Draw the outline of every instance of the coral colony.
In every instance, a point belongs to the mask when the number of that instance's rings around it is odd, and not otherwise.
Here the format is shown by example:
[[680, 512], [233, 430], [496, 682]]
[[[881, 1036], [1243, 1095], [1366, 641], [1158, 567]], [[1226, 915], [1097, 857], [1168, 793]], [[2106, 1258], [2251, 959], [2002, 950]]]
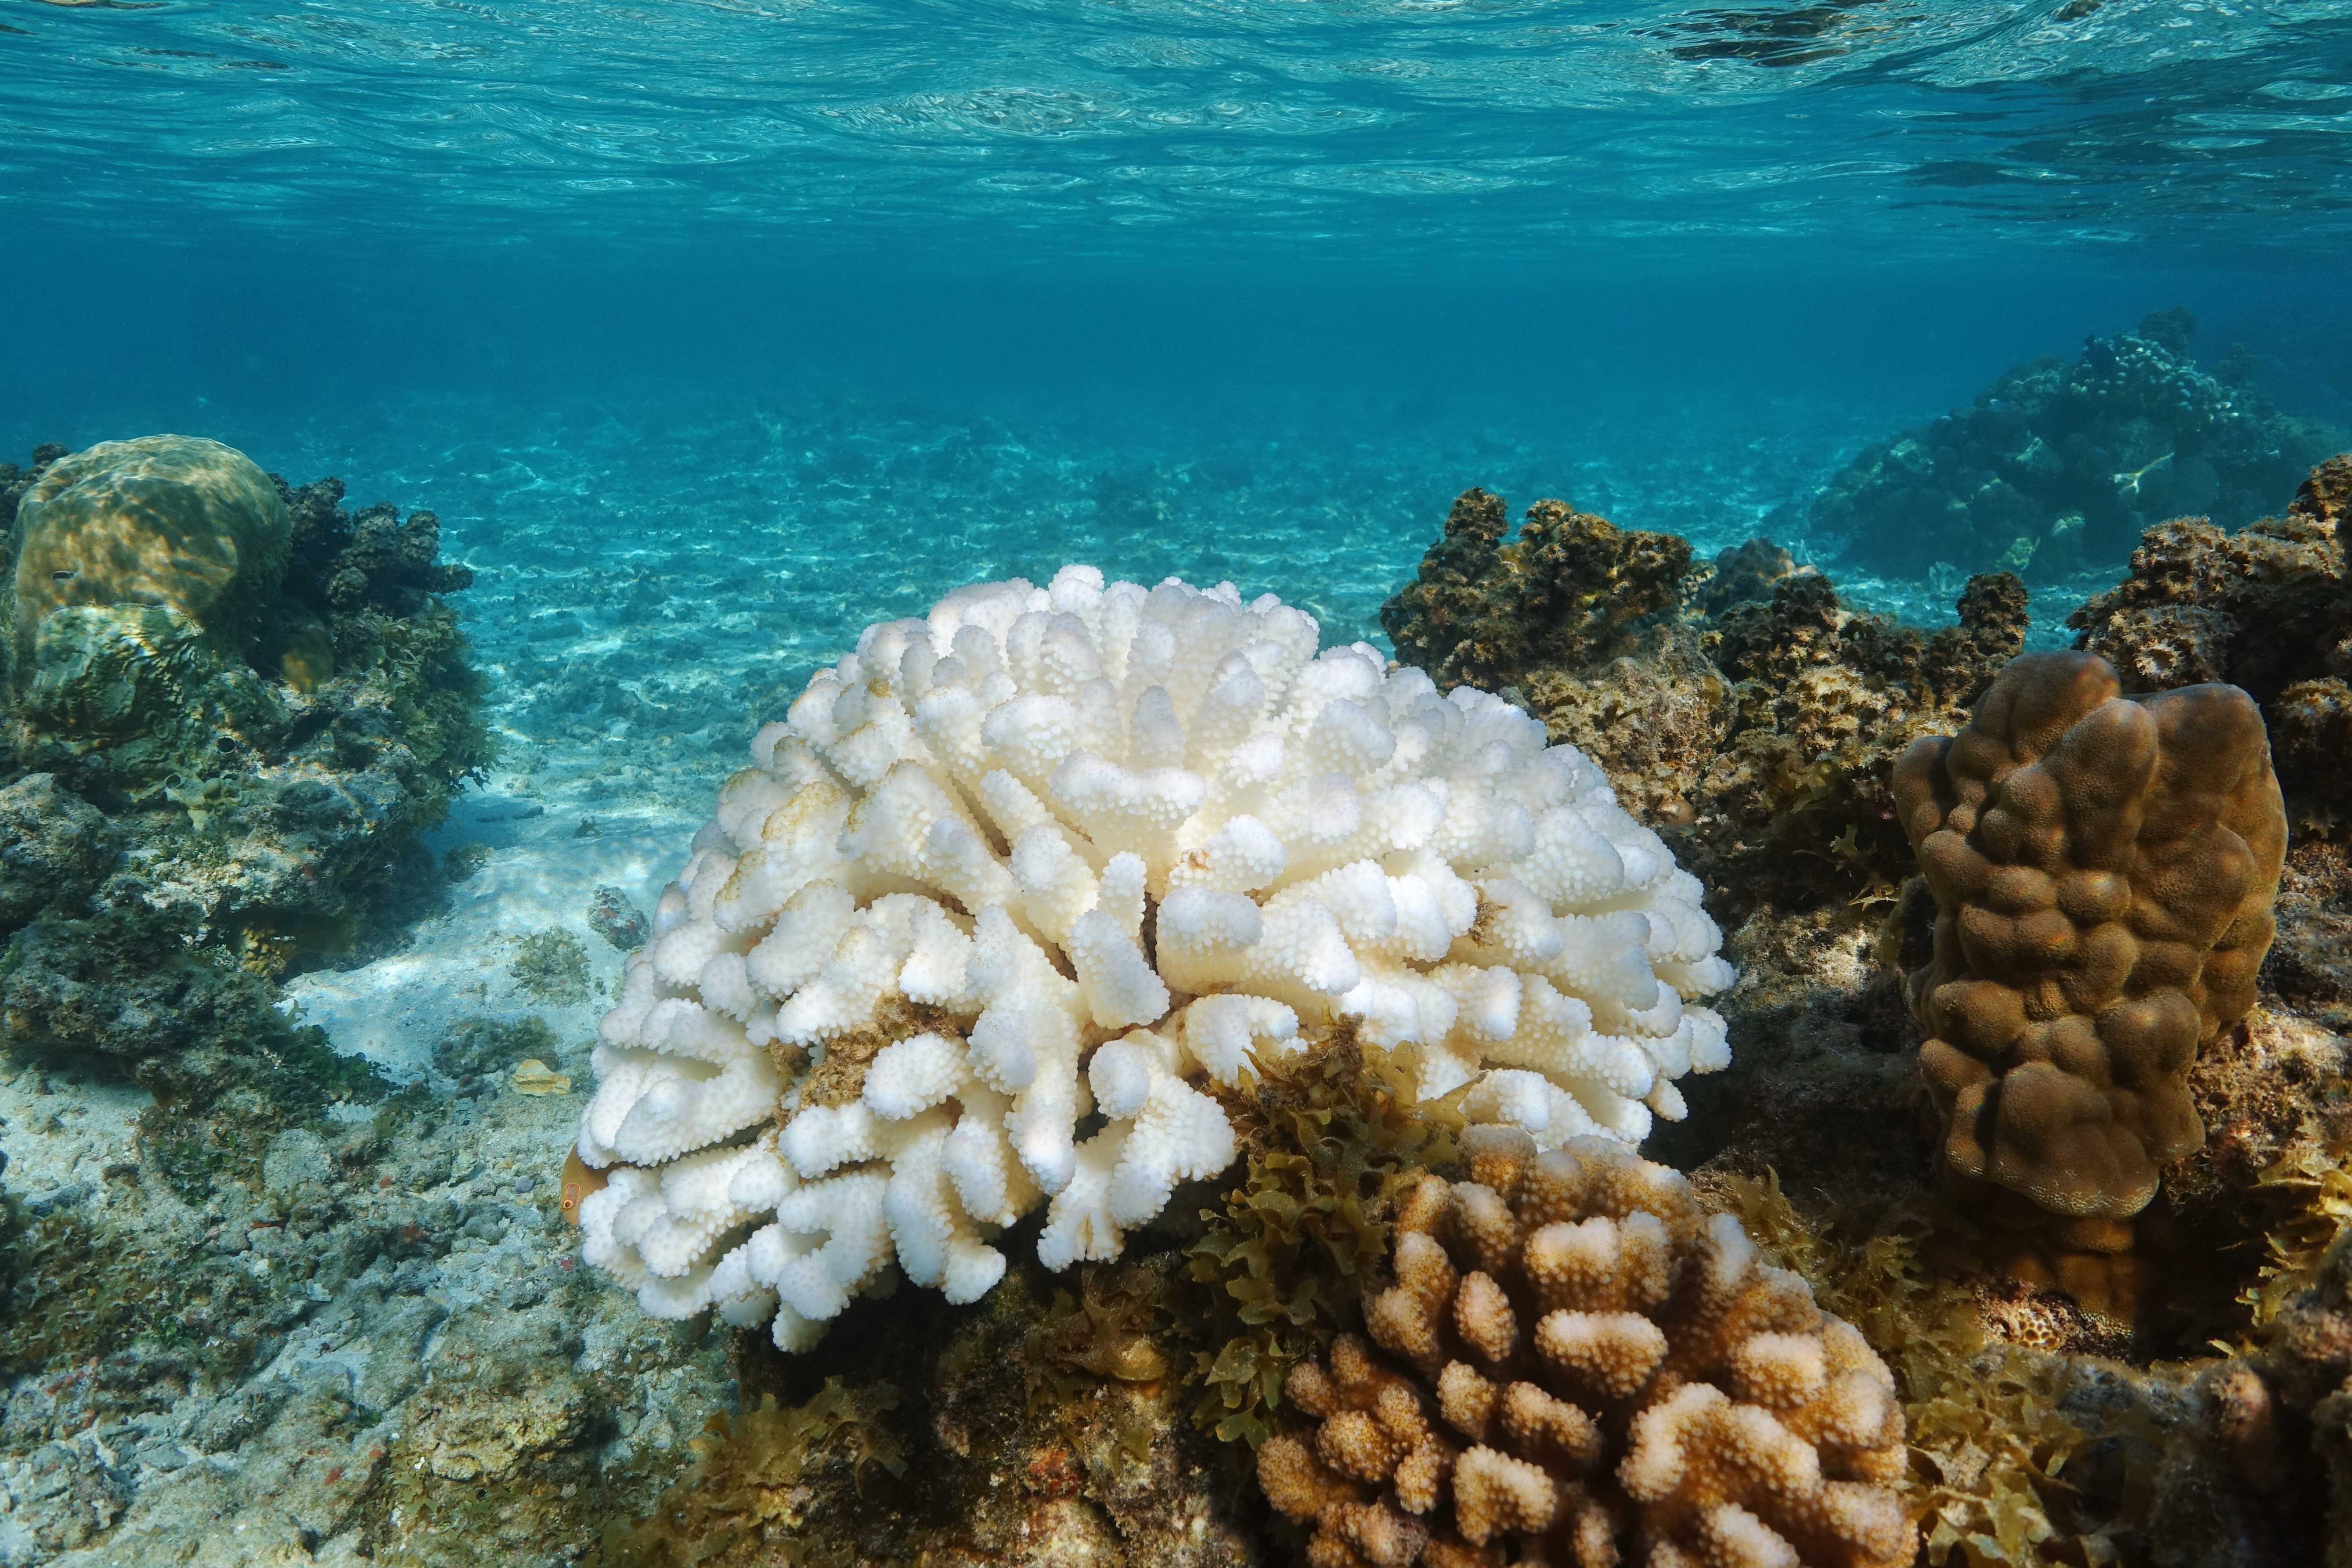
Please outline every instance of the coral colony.
[[1229, 1119], [1202, 1084], [1236, 1088], [1263, 1062], [1350, 1034], [1369, 1045], [1416, 1049], [1423, 1100], [1454, 1093], [1473, 1119], [1518, 1125], [1546, 1146], [1592, 1134], [1637, 1144], [1656, 1117], [1684, 1114], [1675, 1079], [1727, 1062], [1722, 1020], [1694, 1002], [1731, 980], [1696, 883], [1573, 748], [1551, 747], [1524, 713], [1469, 688], [1448, 695], [1362, 644], [1318, 651], [1316, 622], [1281, 602], [1170, 582], [1149, 589], [1073, 565], [1043, 588], [1018, 580], [958, 591], [921, 619], [879, 624], [753, 741], [753, 766], [728, 782], [605, 1025], [577, 1152], [611, 1182], [582, 1203], [585, 1257], [636, 1289], [648, 1312], [682, 1318], [710, 1305], [795, 1350], [891, 1269], [968, 1302], [1003, 1273], [995, 1234], [1043, 1204], [1038, 1258], [1050, 1268], [1118, 1256], [1124, 1234], [1161, 1212], [1178, 1182], [1221, 1173], [1237, 1152]]
[[2035, 1272], [2082, 1301], [2129, 1314], [2132, 1218], [2154, 1198], [2161, 1166], [2200, 1145], [2204, 1134], [2187, 1084], [2197, 1054], [2253, 1005], [2256, 973], [2270, 945], [2287, 826], [2259, 710], [2245, 692], [2229, 685], [2196, 685], [2136, 701], [2121, 697], [2114, 668], [2094, 654], [2055, 653], [2021, 658], [2000, 675], [1958, 737], [1917, 742], [1897, 766], [1895, 790], [1937, 910], [1931, 961], [1906, 976], [1911, 1005], [1929, 1032], [1920, 1063], [1948, 1130], [1942, 1153], [1953, 1178], [1988, 1216], [2047, 1231], [2048, 1260]]

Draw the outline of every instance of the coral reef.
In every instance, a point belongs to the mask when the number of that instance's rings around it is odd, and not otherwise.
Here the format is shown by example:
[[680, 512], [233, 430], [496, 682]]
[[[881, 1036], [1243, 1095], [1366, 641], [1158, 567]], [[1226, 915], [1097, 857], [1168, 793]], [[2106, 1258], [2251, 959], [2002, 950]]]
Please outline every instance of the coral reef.
[[2148, 529], [2131, 558], [2130, 574], [2114, 588], [2091, 599], [2067, 618], [2079, 634], [2076, 645], [2114, 663], [2127, 691], [2141, 692], [2200, 682], [2228, 681], [2246, 689], [2263, 705], [2283, 786], [2300, 829], [2341, 837], [2352, 817], [2352, 578], [2347, 575], [2342, 527], [2352, 508], [2352, 453], [2319, 464], [2305, 479], [2284, 516], [2262, 518], [2231, 533], [2203, 518], [2177, 518]]
[[1454, 500], [1439, 542], [1427, 552], [1416, 579], [1382, 607], [1381, 619], [1402, 662], [1423, 668], [1444, 689], [1467, 684], [1491, 690], [1511, 684], [1530, 667], [1575, 668], [1622, 651], [1633, 627], [1679, 604], [1692, 557], [1687, 542], [1674, 535], [1629, 531], [1556, 500], [1540, 500], [1528, 510], [1517, 536], [1506, 544], [1507, 512], [1502, 499], [1475, 488]]
[[489, 757], [481, 692], [453, 615], [429, 589], [464, 586], [465, 569], [432, 565], [437, 532], [429, 513], [393, 526], [388, 508], [352, 518], [338, 509], [333, 480], [293, 491], [217, 443], [159, 437], [65, 456], [49, 447], [11, 485], [18, 668], [0, 747], [0, 796], [12, 830], [0, 868], [0, 1039], [12, 1050], [100, 1064], [135, 1079], [168, 1105], [152, 1131], [194, 1193], [215, 1160], [251, 1161], [276, 1128], [353, 1092], [377, 1092], [365, 1064], [338, 1058], [275, 1005], [279, 977], [384, 943], [436, 893], [418, 831], [440, 821], [459, 783]]
[[2076, 361], [2043, 360], [2009, 371], [1965, 408], [1865, 450], [1832, 480], [1813, 505], [1811, 521], [1820, 535], [1844, 541], [1843, 561], [1875, 573], [1919, 578], [1941, 562], [1969, 572], [2004, 569], [2042, 577], [2118, 558], [2149, 524], [2182, 513], [2206, 513], [2231, 524], [2252, 520], [2305, 469], [2343, 444], [2341, 433], [2279, 414], [2252, 387], [2201, 370], [2185, 354], [2192, 326], [2183, 311], [2151, 314], [2135, 330], [2089, 341]]
[[1222, 1172], [1237, 1153], [1233, 1125], [1202, 1081], [1228, 1088], [1344, 1026], [1373, 1046], [1415, 1047], [1423, 1099], [1464, 1089], [1463, 1110], [1559, 1141], [1587, 1132], [1633, 1142], [1683, 1109], [1673, 1079], [1724, 1062], [1715, 1015], [1685, 1004], [1729, 982], [1695, 881], [1623, 811], [1592, 766], [1504, 703], [1465, 688], [1443, 700], [1419, 672], [1389, 673], [1364, 645], [1317, 652], [1317, 624], [1277, 601], [1167, 583], [1150, 590], [1072, 566], [1042, 589], [1021, 580], [957, 591], [922, 620], [877, 625], [754, 740], [752, 766], [730, 780], [606, 1021], [577, 1152], [611, 1182], [581, 1204], [584, 1257], [635, 1289], [647, 1311], [683, 1318], [713, 1304], [738, 1324], [773, 1319], [777, 1345], [796, 1349], [891, 1270], [969, 1302], [1005, 1269], [992, 1236], [1043, 1204], [1038, 1255], [1048, 1268], [1118, 1256], [1125, 1232], [1160, 1214], [1178, 1183]]
[[2252, 1005], [2256, 972], [2270, 944], [2286, 828], [2260, 714], [2243, 690], [2210, 684], [2125, 700], [2113, 667], [2093, 654], [2058, 653], [2021, 657], [1998, 678], [1958, 737], [1916, 742], [1896, 768], [1896, 796], [1937, 908], [1931, 957], [1906, 973], [1906, 995], [1928, 1034], [1919, 1061], [1946, 1123], [1943, 1166], [1990, 1221], [2043, 1230], [2052, 1254], [2036, 1282], [2060, 1284], [2079, 1301], [2130, 1315], [2130, 1221], [2154, 1196], [2160, 1167], [2201, 1144], [2205, 1132], [2189, 1096], [2188, 1069], [2199, 1052]]
[[1470, 1180], [1455, 1184], [1424, 1173], [1403, 1201], [1391, 1259], [1395, 1278], [1365, 1303], [1370, 1335], [1393, 1363], [1351, 1335], [1337, 1340], [1327, 1363], [1303, 1363], [1286, 1379], [1290, 1401], [1318, 1423], [1311, 1436], [1277, 1436], [1257, 1451], [1259, 1481], [1278, 1510], [1317, 1526], [1307, 1556], [1320, 1568], [1423, 1562], [1443, 1567], [1517, 1561], [1712, 1564], [1816, 1563], [1839, 1568], [1896, 1568], [1912, 1561], [1916, 1540], [1894, 1484], [1905, 1472], [1904, 1426], [1887, 1369], [1852, 1325], [1822, 1311], [1801, 1278], [1763, 1264], [1736, 1218], [1708, 1215], [1685, 1178], [1601, 1141], [1581, 1140], [1543, 1154], [1517, 1129], [1480, 1128], [1465, 1134]]
[[[1826, 576], [1792, 568], [1785, 553], [1759, 540], [1724, 552], [1712, 577], [1691, 568], [1687, 546], [1667, 536], [1622, 532], [1549, 500], [1536, 506], [1519, 540], [1506, 544], [1502, 502], [1477, 489], [1457, 500], [1442, 538], [1381, 616], [1403, 661], [1423, 665], [1442, 686], [1474, 678], [1522, 697], [1555, 742], [1573, 745], [1598, 763], [1631, 805], [1672, 833], [1675, 849], [1737, 917], [1762, 901], [1794, 907], [1894, 889], [1910, 859], [1890, 790], [1893, 763], [1913, 738], [1948, 728], [2024, 644], [2024, 586], [2008, 573], [1970, 579], [1958, 603], [1959, 625], [1930, 633], [1846, 608]], [[1689, 612], [1694, 600], [1714, 607], [1713, 623]]]
[[332, 1119], [264, 1139], [252, 1169], [215, 1169], [191, 1202], [173, 1188], [136, 1122], [136, 1092], [16, 1062], [0, 1068], [0, 1110], [14, 1155], [0, 1208], [0, 1562], [80, 1568], [167, 1562], [215, 1568], [369, 1560], [390, 1568], [465, 1568], [488, 1561], [544, 1568], [575, 1561], [612, 1516], [644, 1513], [687, 1459], [687, 1442], [728, 1399], [730, 1371], [719, 1343], [646, 1318], [576, 1265], [546, 1152], [576, 1120], [577, 1101], [504, 1091], [499, 1050], [531, 1047], [583, 1068], [585, 1047], [565, 1053], [529, 1017], [484, 1023], [447, 1059], [481, 1046], [488, 1083], [452, 1096], [419, 1085], [355, 1120]]
[[1182, 1419], [1187, 1385], [1167, 1371], [1164, 1252], [1149, 1264], [1085, 1265], [1064, 1290], [1031, 1258], [1017, 1259], [984, 1302], [959, 1309], [934, 1293], [902, 1293], [887, 1310], [856, 1315], [835, 1330], [823, 1359], [779, 1356], [762, 1337], [746, 1335], [736, 1351], [742, 1411], [695, 1443], [698, 1465], [642, 1521], [608, 1532], [606, 1560], [617, 1568], [877, 1563], [996, 1563], [1028, 1568], [1086, 1561], [1113, 1568], [1233, 1568], [1276, 1562], [1235, 1458]]

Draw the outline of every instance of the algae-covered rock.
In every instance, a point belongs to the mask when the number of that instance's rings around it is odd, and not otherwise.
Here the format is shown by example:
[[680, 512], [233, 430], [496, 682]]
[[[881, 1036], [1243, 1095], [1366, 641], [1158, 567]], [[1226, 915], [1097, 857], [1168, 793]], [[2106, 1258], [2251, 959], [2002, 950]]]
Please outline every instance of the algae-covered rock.
[[166, 435], [101, 443], [47, 465], [16, 504], [13, 617], [19, 681], [38, 665], [45, 624], [56, 612], [75, 607], [162, 610], [226, 653], [244, 652], [276, 595], [289, 556], [290, 531], [286, 503], [268, 475], [246, 456], [215, 440]]
[[152, 1128], [168, 1171], [195, 1192], [221, 1166], [252, 1166], [271, 1135], [346, 1094], [373, 1092], [371, 1073], [285, 1016], [275, 982], [318, 963], [398, 941], [402, 923], [443, 894], [416, 834], [440, 821], [462, 781], [488, 759], [480, 681], [442, 592], [465, 587], [470, 573], [438, 562], [438, 522], [428, 513], [344, 512], [334, 480], [294, 490], [225, 446], [187, 437], [103, 443], [78, 455], [44, 447], [26, 471], [9, 465], [0, 500], [12, 509], [13, 672], [0, 731], [0, 1048], [127, 1073], [163, 1100]]
[[2352, 452], [2316, 465], [2304, 479], [2282, 515], [2262, 517], [2233, 533], [2200, 516], [2170, 519], [2144, 532], [2125, 579], [2076, 609], [2066, 623], [2079, 631], [2076, 646], [2110, 659], [2130, 693], [2218, 680], [2240, 685], [2262, 704], [2297, 830], [2341, 837], [2352, 823], [2352, 574], [2347, 574], [2343, 529], [2352, 511]]
[[53, 774], [35, 773], [0, 787], [0, 932], [14, 931], [47, 906], [82, 900], [97, 884], [119, 851], [118, 836], [103, 814], [61, 787]]

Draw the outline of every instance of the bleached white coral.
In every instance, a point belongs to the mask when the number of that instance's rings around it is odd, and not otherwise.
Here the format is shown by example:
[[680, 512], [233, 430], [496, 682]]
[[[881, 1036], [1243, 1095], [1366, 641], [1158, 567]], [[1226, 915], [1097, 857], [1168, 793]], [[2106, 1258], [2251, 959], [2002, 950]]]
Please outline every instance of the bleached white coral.
[[1014, 580], [950, 593], [923, 619], [878, 624], [752, 741], [753, 764], [727, 782], [604, 1026], [578, 1152], [613, 1178], [581, 1207], [587, 1255], [666, 1317], [714, 1306], [737, 1323], [772, 1316], [780, 1346], [805, 1347], [850, 1299], [910, 1279], [969, 1301], [1002, 1276], [1001, 1231], [1045, 1204], [1039, 1258], [1050, 1267], [1113, 1256], [1184, 1180], [1215, 1174], [1235, 1157], [1234, 1134], [1213, 1089], [1243, 1085], [1256, 1065], [1349, 1027], [1370, 1044], [1414, 1049], [1425, 1098], [1461, 1090], [1467, 1115], [1524, 1126], [1545, 1147], [1584, 1134], [1638, 1143], [1655, 1115], [1682, 1115], [1673, 1079], [1727, 1061], [1722, 1020], [1691, 1003], [1730, 981], [1696, 881], [1622, 808], [1598, 770], [1516, 708], [1466, 688], [1447, 694], [1361, 643], [1318, 652], [1316, 622], [1277, 600], [1167, 582], [1150, 590], [1073, 565], [1043, 588]]

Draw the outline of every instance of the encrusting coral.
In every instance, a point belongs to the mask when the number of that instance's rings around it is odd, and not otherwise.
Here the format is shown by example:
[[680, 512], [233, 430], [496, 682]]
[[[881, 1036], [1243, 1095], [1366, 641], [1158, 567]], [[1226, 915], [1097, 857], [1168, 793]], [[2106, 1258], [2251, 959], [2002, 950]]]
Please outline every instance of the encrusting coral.
[[1945, 1121], [1944, 1166], [1990, 1220], [2043, 1233], [2011, 1267], [2128, 1316], [2131, 1220], [2154, 1196], [2162, 1165], [2200, 1145], [2205, 1134], [2188, 1091], [2188, 1069], [2200, 1049], [2252, 1006], [2257, 970], [2271, 941], [2286, 825], [2260, 714], [2243, 690], [2210, 684], [2126, 700], [2112, 666], [2092, 654], [2053, 652], [2018, 658], [1994, 683], [1958, 737], [1917, 742], [1896, 768], [1896, 796], [1937, 908], [1932, 957], [1905, 976], [1910, 1005], [1929, 1035], [1919, 1059]]
[[1069, 566], [1044, 588], [1019, 580], [956, 591], [922, 619], [878, 624], [753, 741], [753, 766], [730, 779], [604, 1023], [577, 1152], [611, 1182], [581, 1204], [584, 1257], [635, 1288], [648, 1312], [773, 1323], [780, 1347], [805, 1348], [850, 1300], [904, 1276], [968, 1302], [1002, 1276], [996, 1233], [1045, 1205], [1037, 1256], [1049, 1268], [1118, 1256], [1125, 1233], [1162, 1211], [1179, 1182], [1218, 1173], [1236, 1156], [1234, 1126], [1213, 1094], [1342, 1028], [1376, 1047], [1412, 1047], [1423, 1100], [1462, 1089], [1466, 1115], [1522, 1125], [1549, 1144], [1590, 1133], [1633, 1142], [1683, 1109], [1673, 1079], [1725, 1063], [1719, 1020], [1687, 1002], [1729, 983], [1696, 879], [1621, 808], [1596, 769], [1505, 702], [1465, 688], [1447, 697], [1362, 644], [1318, 651], [1316, 622], [1276, 600], [1167, 582], [1150, 590]]
[[2284, 516], [2261, 518], [2232, 534], [2203, 518], [2177, 518], [2147, 530], [2123, 583], [2083, 605], [2066, 622], [2080, 632], [2076, 646], [2113, 662], [2126, 691], [2148, 691], [2197, 682], [2227, 680], [2252, 692], [2268, 720], [2280, 775], [2299, 826], [2339, 837], [2352, 815], [2352, 577], [2347, 574], [2342, 528], [2352, 509], [2352, 452], [2320, 463], [2303, 481]]
[[1517, 1129], [1476, 1128], [1464, 1135], [1470, 1180], [1454, 1184], [1425, 1173], [1403, 1202], [1392, 1257], [1394, 1280], [1366, 1299], [1370, 1343], [1344, 1335], [1325, 1362], [1294, 1368], [1286, 1392], [1315, 1430], [1267, 1440], [1256, 1456], [1260, 1484], [1279, 1511], [1317, 1527], [1307, 1558], [1317, 1568], [1467, 1568], [1522, 1562], [1671, 1568], [1895, 1568], [1912, 1562], [1917, 1540], [1895, 1486], [1906, 1470], [1903, 1420], [1887, 1368], [1851, 1325], [1821, 1310], [1801, 1278], [1763, 1263], [1736, 1218], [1707, 1213], [1685, 1178], [1612, 1143], [1586, 1139], [1544, 1152]]
[[2089, 342], [2073, 363], [2051, 358], [2012, 369], [1979, 395], [1974, 404], [1867, 449], [1831, 480], [1811, 510], [1818, 535], [1844, 541], [1845, 562], [1878, 572], [1922, 578], [1940, 561], [1970, 572], [2000, 568], [2043, 575], [2116, 557], [2149, 524], [2184, 512], [2209, 512], [2232, 523], [2252, 519], [2305, 468], [2341, 444], [2341, 433], [2276, 412], [2252, 385], [2201, 370], [2186, 353], [2194, 325], [2184, 310], [2152, 313], [2135, 329]]
[[[1721, 554], [1710, 577], [1675, 536], [1626, 531], [1549, 500], [1532, 507], [1519, 539], [1507, 543], [1503, 502], [1475, 489], [1460, 497], [1415, 578], [1384, 605], [1381, 621], [1405, 663], [1421, 665], [1444, 687], [1465, 680], [1519, 693], [1555, 742], [1573, 745], [1598, 763], [1631, 807], [1675, 832], [1675, 852], [1737, 912], [1768, 900], [1792, 907], [1889, 890], [1906, 875], [1909, 857], [1890, 790], [1893, 763], [1913, 738], [1952, 727], [2002, 665], [2022, 649], [2026, 620], [2024, 585], [2005, 572], [1972, 578], [1958, 599], [1958, 625], [1930, 633], [1845, 607], [1830, 581], [1759, 540]], [[1709, 607], [1712, 624], [1689, 613], [1694, 597]]]

